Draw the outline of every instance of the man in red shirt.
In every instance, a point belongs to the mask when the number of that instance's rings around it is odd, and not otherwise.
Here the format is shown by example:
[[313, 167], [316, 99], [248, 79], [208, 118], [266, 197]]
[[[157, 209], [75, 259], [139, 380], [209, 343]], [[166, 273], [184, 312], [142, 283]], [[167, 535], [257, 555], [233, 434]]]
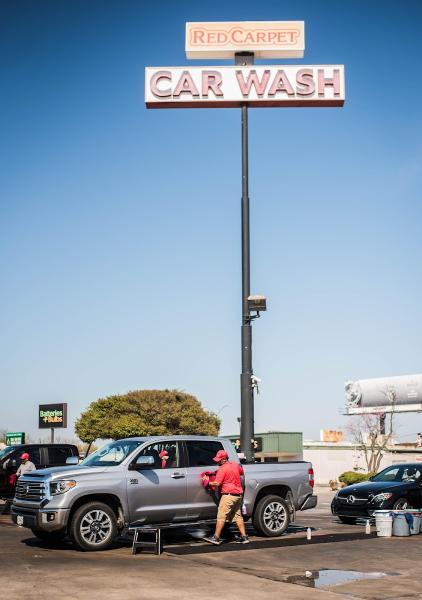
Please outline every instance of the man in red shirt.
[[227, 452], [223, 450], [219, 450], [213, 460], [218, 463], [220, 467], [217, 472], [215, 479], [209, 485], [215, 487], [219, 487], [221, 496], [218, 509], [216, 528], [214, 535], [205, 538], [203, 540], [218, 546], [222, 543], [220, 536], [226, 522], [232, 523], [234, 520], [240, 532], [240, 536], [236, 541], [243, 544], [250, 543], [246, 533], [244, 521], [241, 514], [241, 510], [243, 499], [243, 491], [241, 479], [241, 475], [243, 475], [243, 469], [239, 463], [228, 461], [228, 456]]

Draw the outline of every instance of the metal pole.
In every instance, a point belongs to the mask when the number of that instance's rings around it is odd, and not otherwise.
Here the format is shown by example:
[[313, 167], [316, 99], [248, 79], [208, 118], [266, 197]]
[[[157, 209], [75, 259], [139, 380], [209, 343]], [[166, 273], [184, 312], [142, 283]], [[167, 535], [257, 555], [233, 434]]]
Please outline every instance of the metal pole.
[[54, 444], [54, 428], [51, 428], [51, 444]]
[[[242, 369], [241, 378], [241, 413], [240, 430], [241, 450], [244, 454], [247, 462], [254, 462], [254, 453], [251, 442], [254, 437], [254, 397], [251, 377], [253, 373], [252, 366], [252, 334], [251, 319], [248, 301], [250, 294], [250, 237], [249, 214], [248, 150], [248, 104], [242, 104], [241, 109], [242, 170], [242, 198], [241, 203], [242, 211], [242, 309], [241, 348]], [[254, 64], [254, 54], [249, 52], [243, 52], [235, 55], [235, 65], [245, 66]]]
[[254, 458], [251, 442], [254, 436], [254, 403], [252, 383], [252, 330], [248, 300], [250, 293], [250, 236], [249, 213], [248, 166], [248, 105], [242, 105], [241, 110], [242, 138], [242, 323], [241, 334], [242, 356], [241, 391], [241, 447], [247, 462], [253, 462]]

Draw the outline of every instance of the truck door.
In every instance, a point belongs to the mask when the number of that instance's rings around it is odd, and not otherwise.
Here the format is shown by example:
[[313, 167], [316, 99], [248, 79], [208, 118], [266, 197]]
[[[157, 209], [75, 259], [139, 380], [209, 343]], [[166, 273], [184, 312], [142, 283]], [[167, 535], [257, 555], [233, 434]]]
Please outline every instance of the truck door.
[[187, 513], [186, 508], [187, 497], [186, 484], [186, 469], [183, 465], [182, 443], [169, 440], [156, 442], [147, 446], [136, 456], [135, 461], [140, 456], [154, 456], [154, 464], [153, 468], [138, 470], [128, 469], [127, 474], [127, 484], [128, 502], [131, 522], [153, 523], [164, 522], [172, 522], [186, 520]]
[[213, 491], [211, 492], [203, 487], [201, 479], [201, 473], [207, 471], [214, 472], [218, 470], [218, 465], [212, 460], [218, 450], [224, 450], [222, 443], [217, 441], [207, 440], [185, 441], [188, 461], [187, 468], [187, 513], [189, 519], [204, 519], [216, 517], [219, 497], [217, 492]]

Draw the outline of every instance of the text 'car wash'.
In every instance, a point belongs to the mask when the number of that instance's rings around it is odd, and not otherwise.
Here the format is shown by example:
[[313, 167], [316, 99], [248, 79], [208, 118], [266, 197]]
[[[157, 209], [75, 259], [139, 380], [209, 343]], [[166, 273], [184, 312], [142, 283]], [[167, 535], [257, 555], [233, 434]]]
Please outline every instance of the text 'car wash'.
[[179, 107], [236, 107], [246, 102], [250, 106], [343, 106], [345, 98], [344, 65], [292, 66], [253, 66], [248, 67], [195, 67], [186, 69], [182, 67], [166, 68], [146, 68], [145, 79], [146, 104], [148, 108]]

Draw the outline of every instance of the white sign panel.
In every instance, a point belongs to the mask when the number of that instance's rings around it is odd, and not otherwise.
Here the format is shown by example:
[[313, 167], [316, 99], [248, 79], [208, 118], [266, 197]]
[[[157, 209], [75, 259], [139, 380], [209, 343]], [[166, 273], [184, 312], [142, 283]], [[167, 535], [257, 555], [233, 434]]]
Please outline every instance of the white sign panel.
[[303, 58], [305, 46], [304, 33], [304, 21], [259, 21], [257, 22], [206, 22], [186, 23], [186, 40], [185, 47], [187, 58], [192, 59], [223, 58], [232, 58], [236, 52], [253, 52], [256, 58], [260, 59], [267, 58]]
[[238, 107], [244, 104], [256, 107], [343, 106], [345, 99], [344, 65], [319, 65], [259, 66], [253, 65], [246, 67], [231, 66], [227, 67], [146, 67], [145, 72], [145, 100], [147, 108], [215, 108]]

